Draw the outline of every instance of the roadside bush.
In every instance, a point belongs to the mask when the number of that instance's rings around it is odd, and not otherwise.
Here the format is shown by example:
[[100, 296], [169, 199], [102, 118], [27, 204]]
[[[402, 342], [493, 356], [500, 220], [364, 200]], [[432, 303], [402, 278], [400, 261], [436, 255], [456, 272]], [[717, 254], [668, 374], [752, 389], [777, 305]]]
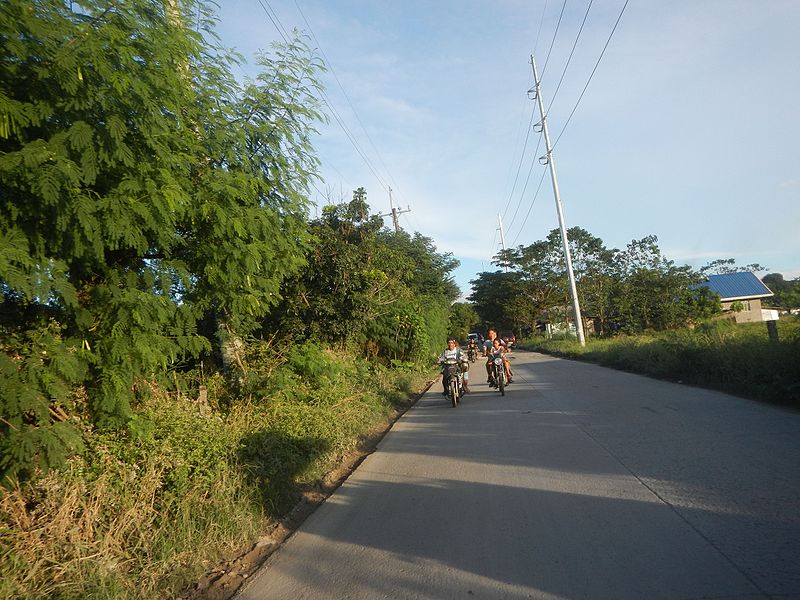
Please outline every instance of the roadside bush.
[[[313, 485], [357, 446], [361, 438], [386, 422], [392, 411], [411, 402], [410, 391], [421, 389], [424, 373], [396, 373], [387, 368], [311, 344], [298, 345], [284, 354], [264, 342], [246, 356], [251, 387], [258, 381], [264, 387], [245, 396], [234, 396], [222, 385], [220, 376], [202, 377], [193, 372], [179, 379], [180, 392], [166, 392], [156, 387], [136, 408], [136, 417], [142, 424], [135, 437], [129, 430], [98, 430], [75, 416], [71, 421], [86, 448], [81, 456], [70, 459], [63, 470], [39, 474], [0, 492], [0, 598], [61, 598], [122, 599], [175, 597], [216, 564], [250, 546], [261, 531], [293, 507], [303, 489]], [[199, 384], [205, 385], [206, 402], [197, 401]]]

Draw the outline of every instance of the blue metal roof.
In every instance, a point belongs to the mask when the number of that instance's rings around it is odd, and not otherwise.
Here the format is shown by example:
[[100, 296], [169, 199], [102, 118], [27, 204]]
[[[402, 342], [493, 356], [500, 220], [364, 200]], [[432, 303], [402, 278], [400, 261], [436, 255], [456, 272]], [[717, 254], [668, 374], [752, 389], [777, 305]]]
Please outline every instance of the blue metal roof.
[[709, 275], [707, 281], [690, 287], [692, 288], [707, 287], [712, 291], [719, 295], [722, 301], [750, 299], [772, 296], [773, 294], [765, 284], [759, 280], [757, 276], [751, 272], [739, 272], [714, 275]]

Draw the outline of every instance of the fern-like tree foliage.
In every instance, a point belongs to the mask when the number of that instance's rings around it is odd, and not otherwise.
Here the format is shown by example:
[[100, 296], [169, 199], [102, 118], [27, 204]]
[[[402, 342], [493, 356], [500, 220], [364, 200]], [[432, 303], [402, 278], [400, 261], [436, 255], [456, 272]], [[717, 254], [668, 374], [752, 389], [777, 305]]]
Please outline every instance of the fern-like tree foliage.
[[211, 347], [212, 340], [198, 333], [198, 322], [216, 321], [233, 335], [245, 335], [277, 303], [281, 282], [302, 267], [309, 242], [306, 218], [307, 189], [318, 165], [308, 138], [317, 119], [318, 63], [300, 39], [259, 57], [261, 76], [242, 85], [230, 74], [236, 59], [214, 43], [212, 14], [193, 0], [62, 1], [5, 0], [0, 7], [0, 287], [0, 466], [8, 478], [35, 468], [52, 466], [79, 446], [76, 397], [97, 425], [137, 426], [132, 405], [147, 382], [162, 379], [171, 368]]

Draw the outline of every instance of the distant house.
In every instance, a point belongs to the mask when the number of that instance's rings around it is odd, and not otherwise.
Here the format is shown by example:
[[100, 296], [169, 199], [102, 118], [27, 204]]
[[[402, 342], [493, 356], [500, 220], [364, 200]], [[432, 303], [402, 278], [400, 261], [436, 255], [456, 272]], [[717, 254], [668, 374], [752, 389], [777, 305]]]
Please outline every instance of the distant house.
[[777, 320], [777, 311], [761, 309], [761, 299], [773, 296], [773, 292], [751, 272], [738, 272], [715, 275], [709, 275], [705, 282], [690, 287], [694, 289], [705, 287], [720, 296], [723, 312], [738, 323]]

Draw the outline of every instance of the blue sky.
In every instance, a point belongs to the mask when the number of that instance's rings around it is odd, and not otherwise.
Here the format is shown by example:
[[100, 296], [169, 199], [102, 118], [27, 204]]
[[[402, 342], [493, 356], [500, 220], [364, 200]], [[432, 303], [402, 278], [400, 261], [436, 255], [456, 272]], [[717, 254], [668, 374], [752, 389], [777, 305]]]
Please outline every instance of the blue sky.
[[[596, 0], [591, 6], [568, 69], [566, 63], [587, 10], [588, 0], [441, 0], [220, 0], [218, 31], [225, 45], [237, 49], [251, 64], [256, 52], [281, 39], [267, 12], [286, 28], [310, 29], [332, 69], [322, 77], [331, 103], [372, 165], [371, 169], [333, 117], [315, 141], [324, 177], [313, 197], [319, 205], [350, 199], [353, 189], [364, 186], [374, 212], [389, 212], [389, 186], [396, 206], [412, 209], [400, 217], [403, 228], [432, 238], [440, 252], [450, 252], [463, 264], [453, 275], [464, 293], [478, 272], [495, 268], [489, 263], [499, 247], [498, 214], [502, 215], [507, 246], [533, 243], [558, 226], [551, 184], [545, 168], [535, 159], [545, 153], [535, 131], [523, 145], [535, 104], [525, 94], [533, 84], [529, 55], [536, 55], [552, 140], [558, 137], [585, 86], [626, 0]], [[697, 267], [719, 258], [735, 258], [739, 266], [757, 262], [789, 278], [800, 277], [800, 40], [800, 3], [796, 0], [630, 0], [590, 83], [554, 151], [566, 225], [583, 227], [611, 247], [622, 248], [631, 240], [654, 234], [666, 258]]]

